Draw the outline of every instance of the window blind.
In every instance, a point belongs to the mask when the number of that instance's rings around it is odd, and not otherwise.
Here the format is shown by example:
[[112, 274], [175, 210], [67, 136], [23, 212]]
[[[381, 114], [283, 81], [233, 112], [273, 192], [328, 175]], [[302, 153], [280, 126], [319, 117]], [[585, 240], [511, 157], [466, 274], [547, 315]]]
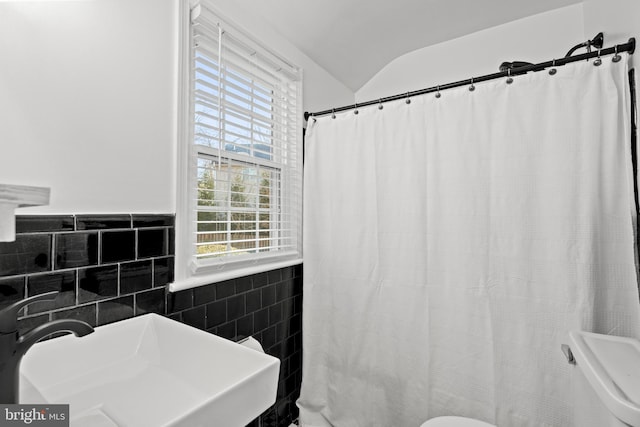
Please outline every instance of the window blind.
[[301, 256], [302, 159], [299, 150], [301, 128], [301, 71], [265, 48], [232, 25], [225, 22], [201, 2], [191, 10], [191, 57], [190, 110], [192, 138], [193, 250], [192, 259], [196, 268], [210, 266], [232, 268], [236, 264]]

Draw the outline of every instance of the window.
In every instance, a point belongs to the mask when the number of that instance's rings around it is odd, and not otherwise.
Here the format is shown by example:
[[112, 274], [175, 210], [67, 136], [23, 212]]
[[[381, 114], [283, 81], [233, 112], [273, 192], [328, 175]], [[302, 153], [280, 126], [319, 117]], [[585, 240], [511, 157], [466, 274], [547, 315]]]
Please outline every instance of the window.
[[184, 122], [188, 149], [182, 151], [183, 173], [189, 176], [179, 185], [178, 252], [190, 266], [183, 276], [217, 273], [227, 277], [238, 276], [300, 262], [301, 254], [301, 154], [298, 149], [302, 130], [300, 97], [301, 89], [301, 71], [271, 52], [233, 26], [225, 22], [203, 2], [190, 9], [188, 71], [188, 117]]

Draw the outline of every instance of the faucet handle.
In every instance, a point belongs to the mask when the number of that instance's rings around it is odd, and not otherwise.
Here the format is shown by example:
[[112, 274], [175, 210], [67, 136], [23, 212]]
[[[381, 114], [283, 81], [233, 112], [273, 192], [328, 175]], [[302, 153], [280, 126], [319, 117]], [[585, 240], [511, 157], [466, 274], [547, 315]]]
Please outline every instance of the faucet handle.
[[0, 334], [12, 333], [17, 331], [17, 324], [18, 312], [24, 307], [32, 303], [40, 301], [49, 301], [55, 299], [59, 291], [53, 291], [36, 295], [16, 302], [0, 310]]

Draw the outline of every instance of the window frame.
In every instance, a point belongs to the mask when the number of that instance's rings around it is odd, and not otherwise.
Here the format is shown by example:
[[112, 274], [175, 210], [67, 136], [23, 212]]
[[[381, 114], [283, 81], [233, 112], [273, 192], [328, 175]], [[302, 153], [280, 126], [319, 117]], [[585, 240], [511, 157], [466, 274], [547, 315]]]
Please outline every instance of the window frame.
[[[294, 161], [292, 183], [281, 184], [279, 191], [293, 191], [295, 196], [285, 198], [293, 206], [283, 206], [292, 216], [293, 225], [290, 231], [294, 235], [295, 247], [289, 251], [268, 251], [240, 257], [225, 257], [206, 262], [197, 261], [194, 250], [196, 235], [195, 225], [198, 206], [197, 193], [198, 146], [194, 142], [191, 102], [192, 68], [191, 60], [193, 53], [191, 23], [191, 9], [201, 3], [215, 14], [226, 31], [232, 31], [234, 35], [250, 41], [265, 54], [269, 55], [291, 64], [256, 40], [255, 36], [239, 27], [224, 17], [206, 0], [182, 0], [180, 4], [179, 16], [178, 75], [178, 104], [176, 188], [176, 228], [175, 241], [176, 247], [175, 280], [168, 289], [173, 292], [211, 283], [299, 264], [302, 262], [302, 126], [302, 70], [298, 67], [298, 76], [296, 92], [296, 111], [293, 119], [295, 128], [295, 137], [292, 143], [296, 144], [297, 153]], [[238, 159], [233, 151], [221, 156], [223, 162], [228, 158]], [[254, 157], [247, 157], [246, 160], [253, 161]], [[204, 153], [210, 155], [216, 153]]]

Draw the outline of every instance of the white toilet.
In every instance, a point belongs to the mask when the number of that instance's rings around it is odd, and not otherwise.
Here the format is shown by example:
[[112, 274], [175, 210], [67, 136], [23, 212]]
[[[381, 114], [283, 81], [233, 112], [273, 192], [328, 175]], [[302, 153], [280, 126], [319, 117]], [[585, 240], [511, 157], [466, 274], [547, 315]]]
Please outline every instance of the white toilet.
[[494, 425], [478, 420], [469, 418], [454, 416], [444, 416], [431, 419], [422, 424], [420, 427], [495, 427]]

